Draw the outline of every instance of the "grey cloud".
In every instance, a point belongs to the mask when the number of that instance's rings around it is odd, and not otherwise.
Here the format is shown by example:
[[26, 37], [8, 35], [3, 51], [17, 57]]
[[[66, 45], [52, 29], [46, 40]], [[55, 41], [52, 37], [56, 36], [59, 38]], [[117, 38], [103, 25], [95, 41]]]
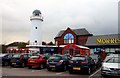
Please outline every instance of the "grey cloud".
[[[6, 7], [6, 10], [3, 16], [3, 30], [4, 34], [8, 37], [4, 37], [4, 39], [6, 39], [6, 42], [10, 42], [10, 41], [5, 38], [12, 38], [11, 39], [11, 41], [18, 40], [25, 40], [25, 41], [29, 40], [30, 26], [31, 26], [29, 18], [31, 15], [33, 10], [36, 9], [40, 9], [44, 18], [43, 25], [42, 24], [43, 40], [47, 42], [48, 42], [51, 40], [53, 41], [55, 36], [59, 31], [64, 29], [65, 30], [68, 26], [72, 28], [85, 28], [89, 31], [94, 34], [104, 34], [117, 33], [118, 28], [117, 21], [117, 10], [118, 0], [89, 0], [55, 0], [51, 1], [45, 0], [24, 0], [24, 2], [20, 0], [16, 0], [16, 1], [7, 2], [4, 1], [8, 7]], [[26, 6], [26, 3], [30, 3], [28, 4]], [[27, 33], [24, 35], [22, 34]], [[10, 36], [8, 35], [11, 34]], [[9, 9], [11, 10], [8, 10]], [[8, 12], [9, 11], [11, 12]]]

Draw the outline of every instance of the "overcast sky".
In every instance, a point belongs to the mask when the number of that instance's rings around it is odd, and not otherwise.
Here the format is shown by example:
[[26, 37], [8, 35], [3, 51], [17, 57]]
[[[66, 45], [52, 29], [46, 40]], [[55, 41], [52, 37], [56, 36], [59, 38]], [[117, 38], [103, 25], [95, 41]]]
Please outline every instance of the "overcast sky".
[[[0, 34], [1, 41], [0, 43], [8, 44], [9, 43], [16, 41], [22, 41], [26, 42], [29, 40], [30, 36], [30, 29], [31, 25], [30, 16], [31, 16], [33, 11], [37, 9], [41, 11], [44, 18], [44, 20], [42, 26], [42, 30], [43, 38], [42, 40], [47, 42], [54, 41], [54, 38], [60, 30], [64, 30], [68, 28], [66, 27], [69, 27], [73, 29], [81, 28], [85, 28], [91, 33], [95, 35], [108, 34], [114, 34], [118, 33], [118, 1], [120, 0], [4, 0], [0, 1], [0, 9], [3, 8], [0, 11], [0, 17], [2, 17], [2, 19], [0, 19], [0, 28], [2, 32], [1, 33], [3, 34]], [[2, 35], [2, 39], [1, 37]]]

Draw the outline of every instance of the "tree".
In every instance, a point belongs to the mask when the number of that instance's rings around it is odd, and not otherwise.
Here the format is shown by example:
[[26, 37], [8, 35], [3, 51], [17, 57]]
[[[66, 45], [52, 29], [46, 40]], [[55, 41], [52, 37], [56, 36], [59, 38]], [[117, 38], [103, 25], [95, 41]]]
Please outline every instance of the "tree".
[[6, 53], [6, 48], [8, 47], [6, 45], [2, 44], [2, 53]]
[[54, 45], [52, 41], [47, 44], [48, 45]]
[[19, 48], [26, 48], [26, 45], [29, 45], [27, 43], [21, 42], [20, 43], [19, 42], [17, 46], [19, 50]]
[[43, 40], [42, 45], [46, 45], [46, 41], [45, 43]]

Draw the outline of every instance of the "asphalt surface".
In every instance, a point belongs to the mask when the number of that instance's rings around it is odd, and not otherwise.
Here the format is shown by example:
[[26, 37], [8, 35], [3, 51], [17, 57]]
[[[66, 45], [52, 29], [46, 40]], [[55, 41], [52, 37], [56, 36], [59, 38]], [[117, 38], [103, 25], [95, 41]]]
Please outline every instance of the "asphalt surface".
[[80, 74], [82, 73], [73, 74], [69, 74], [69, 72], [68, 71], [62, 72], [48, 71], [46, 70], [48, 69], [41, 69], [43, 70], [35, 69], [28, 69], [27, 67], [23, 68], [18, 68], [20, 67], [14, 68], [12, 68], [8, 66], [9, 67], [3, 67], [1, 68], [0, 66], [0, 68], [2, 71], [2, 76], [49, 76], [47, 77], [52, 76], [57, 77], [64, 76], [70, 78], [68, 77], [73, 77], [73, 78], [77, 77], [82, 78], [102, 78], [100, 72], [101, 74], [100, 69], [97, 70], [90, 75]]

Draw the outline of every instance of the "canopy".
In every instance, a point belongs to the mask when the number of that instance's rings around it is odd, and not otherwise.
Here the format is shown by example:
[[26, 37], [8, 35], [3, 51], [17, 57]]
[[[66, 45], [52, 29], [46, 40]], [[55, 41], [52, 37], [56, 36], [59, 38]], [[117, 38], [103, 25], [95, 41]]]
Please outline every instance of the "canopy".
[[73, 44], [69, 44], [65, 46], [64, 45], [63, 49], [82, 49], [80, 48], [85, 49], [90, 49], [87, 47], [81, 46]]

